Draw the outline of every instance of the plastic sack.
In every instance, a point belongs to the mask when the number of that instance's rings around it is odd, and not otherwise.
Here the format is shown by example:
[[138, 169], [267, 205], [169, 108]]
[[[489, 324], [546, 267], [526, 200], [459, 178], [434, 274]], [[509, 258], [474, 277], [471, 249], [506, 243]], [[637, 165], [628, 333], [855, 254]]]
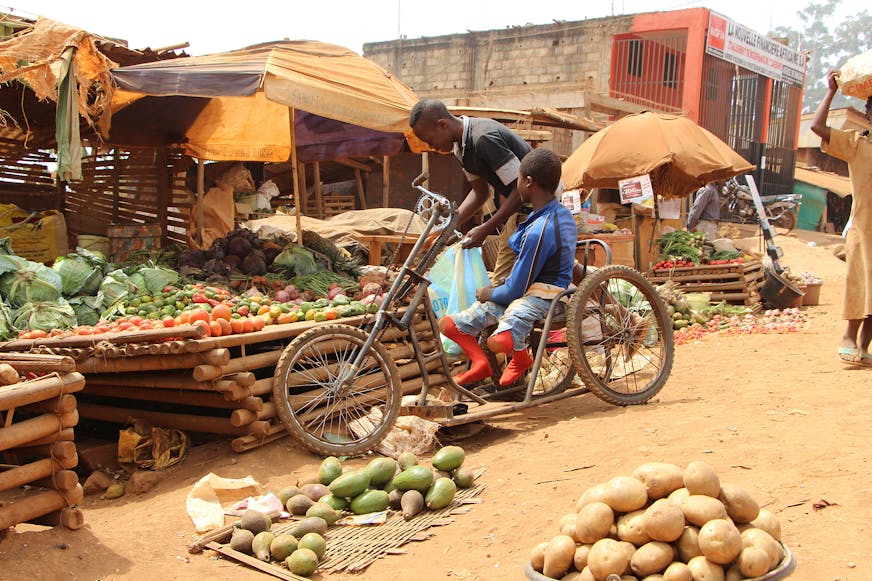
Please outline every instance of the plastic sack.
[[[437, 318], [460, 312], [472, 305], [476, 300], [475, 295], [478, 288], [491, 285], [482, 256], [481, 248], [463, 249], [458, 242], [447, 249], [430, 270], [429, 277], [431, 283], [428, 289], [432, 306]], [[443, 348], [448, 354], [456, 355], [461, 352], [458, 346], [450, 340], [443, 338]]]

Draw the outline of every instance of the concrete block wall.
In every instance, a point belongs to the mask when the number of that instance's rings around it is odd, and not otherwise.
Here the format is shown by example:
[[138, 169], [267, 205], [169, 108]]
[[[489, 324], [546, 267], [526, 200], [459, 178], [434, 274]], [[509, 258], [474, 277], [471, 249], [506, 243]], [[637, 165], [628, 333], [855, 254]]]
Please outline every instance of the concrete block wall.
[[[390, 71], [413, 88], [419, 95], [436, 97], [466, 105], [511, 106], [520, 108], [525, 100], [532, 105], [557, 106], [564, 109], [583, 106], [579, 90], [608, 91], [612, 35], [629, 31], [632, 24], [631, 15], [581, 21], [513, 27], [505, 29], [414, 39], [402, 39], [364, 44], [364, 55]], [[549, 102], [535, 101], [544, 95]]]

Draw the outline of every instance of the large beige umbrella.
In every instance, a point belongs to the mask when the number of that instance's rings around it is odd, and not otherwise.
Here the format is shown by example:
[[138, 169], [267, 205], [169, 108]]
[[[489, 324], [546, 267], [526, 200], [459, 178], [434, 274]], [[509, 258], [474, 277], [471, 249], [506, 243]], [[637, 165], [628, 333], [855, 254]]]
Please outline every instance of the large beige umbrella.
[[617, 188], [619, 180], [646, 174], [650, 175], [654, 192], [664, 198], [684, 197], [711, 181], [724, 179], [750, 172], [755, 168], [716, 136], [687, 118], [650, 112], [626, 116], [588, 138], [563, 164], [563, 181], [566, 189]]

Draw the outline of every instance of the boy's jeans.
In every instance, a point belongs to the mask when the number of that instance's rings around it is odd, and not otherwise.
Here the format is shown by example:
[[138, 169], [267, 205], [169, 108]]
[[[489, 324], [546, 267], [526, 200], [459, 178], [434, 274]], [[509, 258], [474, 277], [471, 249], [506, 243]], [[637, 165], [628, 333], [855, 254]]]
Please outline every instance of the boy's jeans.
[[495, 335], [507, 330], [511, 332], [515, 351], [526, 349], [528, 337], [535, 323], [545, 318], [552, 301], [532, 296], [523, 296], [511, 303], [506, 307], [490, 301], [483, 304], [477, 301], [460, 313], [449, 315], [461, 332], [471, 335], [477, 335], [486, 327], [498, 323]]

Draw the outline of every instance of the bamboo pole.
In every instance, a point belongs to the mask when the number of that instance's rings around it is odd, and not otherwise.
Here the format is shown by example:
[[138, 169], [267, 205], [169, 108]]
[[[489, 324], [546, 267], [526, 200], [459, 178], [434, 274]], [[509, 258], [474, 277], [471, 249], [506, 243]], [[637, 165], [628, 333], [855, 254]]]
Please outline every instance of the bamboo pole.
[[79, 484], [78, 475], [73, 470], [58, 470], [43, 478], [30, 482], [34, 486], [57, 490], [66, 493], [72, 491]]
[[84, 496], [82, 485], [77, 485], [73, 490], [65, 494], [55, 490], [50, 490], [34, 495], [25, 497], [7, 505], [0, 511], [0, 531], [16, 524], [22, 523], [63, 508], [81, 502]]
[[77, 530], [83, 527], [85, 523], [83, 510], [76, 508], [66, 507], [32, 519], [26, 522], [39, 525], [55, 527], [60, 526], [70, 530]]
[[75, 396], [71, 394], [63, 394], [58, 397], [31, 404], [22, 409], [28, 412], [44, 412], [53, 413], [57, 415], [61, 415], [65, 413], [69, 413], [75, 410], [77, 405], [77, 400]]
[[282, 353], [281, 349], [232, 359], [224, 364], [206, 364], [194, 366], [193, 376], [196, 381], [206, 381], [215, 379], [229, 374], [254, 370], [272, 366], [278, 361]]
[[198, 227], [197, 232], [197, 240], [201, 248], [204, 246], [203, 231], [204, 227], [203, 223], [204, 217], [205, 174], [205, 169], [204, 160], [200, 159], [197, 159], [197, 223]]
[[[127, 422], [128, 418], [133, 417], [145, 420], [157, 426], [168, 428], [174, 428], [186, 431], [220, 434], [243, 435], [250, 433], [250, 425], [243, 428], [233, 427], [228, 418], [152, 411], [124, 408], [120, 408], [104, 405], [81, 402], [78, 410], [82, 417], [94, 420], [123, 424]], [[253, 427], [267, 431], [268, 427], [264, 428], [257, 426]]]
[[[42, 459], [7, 470], [0, 472], [0, 491], [7, 490], [31, 483], [50, 476], [59, 469], [66, 469], [75, 467], [78, 461], [77, 455], [74, 451], [71, 456], [47, 458]], [[79, 481], [76, 476], [76, 483]]]
[[65, 428], [73, 427], [78, 423], [79, 417], [78, 411], [59, 416], [52, 414], [46, 414], [25, 420], [0, 429], [0, 451], [25, 445], [46, 437]]
[[247, 372], [241, 372], [228, 376], [217, 382], [197, 382], [193, 380], [189, 369], [176, 372], [160, 372], [136, 374], [127, 373], [107, 374], [96, 374], [88, 377], [86, 389], [96, 385], [133, 387], [162, 390], [166, 389], [172, 390], [213, 391], [223, 392], [228, 391], [235, 385], [240, 385], [246, 387], [253, 385], [256, 379], [253, 373]]
[[295, 124], [296, 120], [296, 112], [295, 108], [289, 108], [289, 123], [290, 139], [292, 179], [292, 187], [296, 211], [296, 244], [303, 246], [301, 217], [303, 210], [303, 204], [299, 184], [298, 166], [296, 136]]
[[390, 156], [386, 155], [383, 158], [383, 177], [382, 175], [383, 184], [382, 207], [387, 208], [389, 207], [390, 179]]
[[23, 454], [32, 447], [41, 446], [58, 442], [74, 442], [74, 429], [71, 427], [57, 431], [53, 431], [48, 436], [40, 437], [28, 442], [26, 447], [16, 447], [14, 452], [18, 454]]
[[354, 172], [356, 184], [361, 207], [362, 210], [366, 210], [367, 206], [364, 189], [361, 170], [355, 167]]
[[267, 434], [262, 437], [257, 437], [249, 435], [239, 437], [232, 440], [231, 445], [234, 452], [239, 453], [245, 452], [282, 438], [288, 435], [284, 424], [272, 424]]
[[231, 417], [231, 423], [236, 427], [249, 424], [257, 420], [268, 420], [273, 419], [276, 415], [276, 409], [273, 402], [266, 402], [260, 411], [255, 411], [244, 409], [237, 409], [232, 412]]
[[323, 202], [321, 186], [320, 165], [320, 161], [313, 161], [313, 176], [314, 188], [317, 210], [317, 217], [324, 220], [325, 214], [323, 206]]
[[178, 338], [200, 339], [206, 331], [200, 326], [189, 325], [170, 328], [107, 333], [87, 336], [52, 337], [28, 340], [18, 339], [6, 342], [0, 342], [0, 352], [17, 351], [29, 351], [37, 347], [64, 348], [71, 348], [78, 347], [93, 348], [102, 341], [107, 341], [113, 344], [144, 343], [161, 341]]
[[77, 392], [83, 389], [85, 385], [85, 380], [83, 375], [79, 373], [70, 373], [62, 375], [52, 375], [4, 387], [0, 393], [0, 411], [14, 408], [58, 397], [62, 394]]
[[71, 440], [59, 440], [51, 443], [35, 445], [29, 445], [25, 447], [18, 447], [7, 451], [7, 453], [14, 455], [19, 459], [24, 458], [36, 458], [55, 457], [60, 458], [72, 456], [76, 454], [76, 444]]
[[127, 387], [122, 385], [88, 384], [85, 394], [95, 396], [137, 400], [148, 402], [156, 402], [232, 410], [238, 407], [235, 402], [226, 400], [221, 393], [213, 392], [194, 391], [154, 390], [136, 387]]
[[310, 202], [308, 192], [308, 186], [307, 182], [305, 164], [304, 162], [299, 162], [299, 174], [301, 198], [304, 200], [305, 212], [307, 215], [311, 214], [311, 209], [309, 206]]
[[76, 363], [74, 359], [70, 357], [35, 353], [16, 353], [0, 353], [0, 363], [7, 363], [17, 371], [24, 373], [29, 372], [44, 372], [48, 373], [55, 372], [66, 373], [75, 371]]
[[181, 369], [189, 369], [201, 364], [218, 365], [223, 365], [230, 361], [230, 353], [225, 349], [214, 349], [206, 352], [175, 355], [171, 357], [159, 355], [117, 359], [104, 359], [91, 357], [79, 363], [78, 370], [83, 373], [110, 373]]

